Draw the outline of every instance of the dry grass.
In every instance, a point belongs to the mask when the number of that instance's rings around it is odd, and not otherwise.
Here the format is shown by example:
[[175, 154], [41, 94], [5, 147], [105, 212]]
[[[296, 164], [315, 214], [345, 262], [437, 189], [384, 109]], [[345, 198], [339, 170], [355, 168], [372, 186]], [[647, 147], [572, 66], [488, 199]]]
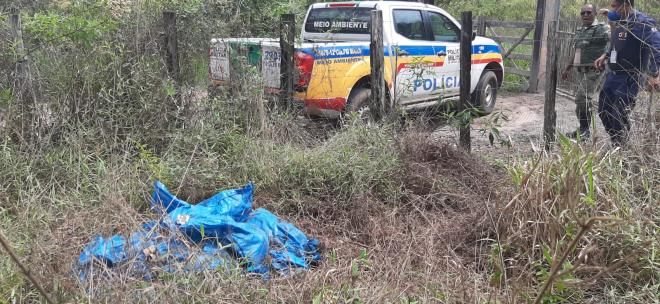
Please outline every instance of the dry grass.
[[[2, 155], [11, 161], [0, 170], [4, 178], [0, 216], [0, 225], [17, 248], [24, 262], [49, 291], [63, 301], [164, 302], [208, 301], [213, 302], [432, 302], [445, 303], [496, 302], [514, 303], [534, 299], [546, 282], [550, 292], [541, 298], [546, 303], [621, 300], [630, 303], [651, 302], [658, 287], [656, 245], [651, 244], [658, 226], [657, 187], [657, 161], [645, 153], [657, 153], [657, 146], [614, 151], [563, 142], [555, 153], [528, 160], [516, 160], [505, 170], [449, 146], [429, 141], [429, 135], [414, 128], [403, 131], [354, 124], [332, 134], [325, 140], [306, 141], [300, 134], [290, 143], [267, 136], [253, 138], [228, 129], [195, 129], [198, 135], [177, 135], [161, 156], [149, 152], [149, 147], [115, 143], [110, 148], [127, 147], [123, 155], [101, 151], [90, 154], [91, 145], [74, 133], [65, 146], [31, 155], [5, 142]], [[125, 268], [113, 269], [89, 283], [78, 283], [72, 268], [83, 246], [96, 234], [129, 233], [146, 220], [158, 218], [146, 209], [151, 182], [156, 176], [176, 186], [180, 196], [195, 202], [223, 188], [243, 183], [248, 177], [257, 183], [255, 205], [269, 209], [321, 240], [325, 260], [315, 269], [264, 281], [237, 268], [227, 272], [175, 273], [159, 272], [157, 280], [148, 282], [134, 276]], [[31, 302], [39, 297], [4, 258], [0, 258], [0, 272], [9, 279], [0, 284], [0, 291], [14, 302]], [[593, 216], [617, 219], [596, 224], [575, 241], [580, 226]], [[284, 121], [288, 129], [304, 133], [304, 128]], [[589, 191], [589, 172], [593, 172], [594, 187]], [[556, 266], [560, 256], [567, 262]]]
[[[650, 303], [656, 301], [660, 282], [657, 253], [657, 234], [660, 215], [657, 203], [660, 199], [659, 176], [660, 164], [657, 159], [660, 137], [652, 122], [646, 121], [650, 128], [634, 135], [630, 145], [622, 149], [594, 143], [583, 147], [561, 138], [556, 152], [537, 159], [514, 163], [509, 167], [518, 187], [510, 201], [499, 201], [499, 214], [495, 226], [502, 239], [502, 246], [498, 252], [507, 284], [520, 289], [534, 288], [528, 292], [538, 297], [538, 285], [554, 280], [548, 293], [541, 297], [545, 301], [593, 302]], [[553, 277], [550, 270], [561, 270]]]
[[[34, 164], [26, 161], [24, 179], [38, 178], [46, 182], [20, 188], [30, 191], [28, 208], [22, 209], [15, 203], [2, 203], [19, 212], [7, 215], [6, 227], [17, 229], [20, 222], [35, 223], [20, 229], [26, 236], [14, 234], [12, 239], [22, 250], [25, 261], [49, 290], [56, 290], [62, 299], [80, 299], [91, 297], [99, 301], [118, 296], [121, 302], [130, 302], [140, 297], [150, 302], [160, 299], [214, 299], [221, 293], [226, 300], [251, 302], [257, 299], [280, 302], [309, 302], [315, 298], [342, 302], [355, 298], [371, 302], [396, 301], [401, 298], [458, 301], [485, 297], [473, 289], [482, 289], [484, 278], [481, 257], [487, 248], [482, 238], [488, 234], [483, 214], [479, 209], [489, 198], [498, 196], [501, 189], [490, 188], [487, 181], [502, 180], [505, 173], [495, 171], [474, 158], [444, 146], [425, 143], [419, 134], [404, 135], [399, 141], [389, 140], [394, 132], [358, 126], [341, 132], [325, 142], [314, 145], [293, 145], [280, 149], [270, 146], [268, 138], [246, 146], [243, 138], [226, 139], [241, 148], [222, 151], [222, 155], [237, 153], [232, 159], [243, 158], [244, 169], [233, 172], [239, 176], [270, 160], [270, 169], [253, 176], [260, 186], [255, 204], [268, 208], [299, 226], [307, 233], [322, 240], [326, 259], [317, 269], [265, 282], [236, 271], [230, 273], [162, 274], [158, 281], [146, 283], [119, 270], [109, 271], [111, 280], [102, 280], [90, 291], [88, 285], [77, 285], [72, 267], [82, 247], [95, 234], [127, 233], [151, 216], [145, 209], [150, 177], [143, 175], [157, 166], [143, 154], [129, 163], [119, 157], [104, 163], [103, 158], [87, 158], [81, 166], [96, 178], [70, 177], [64, 185], [53, 181], [61, 169], [72, 169], [76, 175], [83, 173], [57, 162], [34, 172]], [[171, 178], [182, 185], [181, 196], [196, 200], [219, 188], [205, 183], [217, 184], [218, 177], [206, 175], [214, 171], [220, 175], [236, 168], [231, 163], [196, 172], [197, 166], [204, 166], [217, 157], [211, 150], [199, 151], [189, 159], [179, 159], [175, 148], [162, 158], [188, 165], [163, 174], [167, 176], [186, 171], [186, 178]], [[302, 173], [318, 163], [331, 173], [314, 176]], [[47, 210], [40, 210], [46, 197], [52, 200]], [[347, 177], [354, 181], [346, 189], [341, 181]], [[77, 183], [93, 189], [74, 189]], [[366, 156], [380, 154], [373, 162]], [[24, 159], [27, 155], [18, 154], [13, 158]], [[302, 182], [313, 191], [296, 184]], [[376, 151], [389, 147], [390, 152]], [[18, 286], [8, 285], [13, 291]]]

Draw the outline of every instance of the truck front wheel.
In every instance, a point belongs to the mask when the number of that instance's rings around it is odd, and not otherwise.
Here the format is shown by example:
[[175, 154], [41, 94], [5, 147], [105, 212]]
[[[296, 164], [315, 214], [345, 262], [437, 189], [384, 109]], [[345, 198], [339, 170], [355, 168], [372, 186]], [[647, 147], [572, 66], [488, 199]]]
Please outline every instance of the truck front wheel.
[[497, 96], [498, 82], [496, 75], [493, 71], [485, 71], [480, 79], [474, 92], [472, 96], [473, 105], [479, 109], [483, 115], [488, 115], [493, 111], [496, 101]]

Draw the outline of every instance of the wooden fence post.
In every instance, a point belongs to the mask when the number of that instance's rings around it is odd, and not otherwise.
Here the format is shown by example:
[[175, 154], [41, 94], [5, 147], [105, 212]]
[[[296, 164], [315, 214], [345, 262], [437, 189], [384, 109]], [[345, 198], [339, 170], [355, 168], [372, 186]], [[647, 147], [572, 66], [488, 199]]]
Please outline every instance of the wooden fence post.
[[[471, 82], [471, 68], [472, 46], [472, 11], [461, 12], [461, 22], [462, 24], [460, 42], [460, 76], [459, 80], [460, 90], [460, 97], [459, 110], [463, 112], [470, 109], [471, 105], [471, 96], [470, 92]], [[463, 119], [469, 114], [462, 113], [461, 117], [459, 134], [460, 146], [469, 152], [471, 148], [470, 127], [470, 121]]]
[[387, 117], [392, 110], [389, 104], [386, 103], [385, 96], [384, 63], [383, 32], [383, 26], [382, 11], [378, 10], [371, 10], [371, 26], [370, 49], [371, 83], [371, 111], [373, 116], [376, 120]]
[[557, 25], [557, 21], [552, 21], [549, 25], [548, 38], [547, 42], [548, 50], [548, 54], [546, 62], [546, 84], [544, 110], [544, 131], [545, 149], [548, 150], [550, 149], [555, 140], [556, 122], [556, 117], [555, 104], [558, 70], [557, 55], [558, 53], [556, 47]]
[[176, 16], [175, 12], [169, 11], [163, 11], [164, 33], [166, 55], [165, 59], [169, 76], [172, 80], [175, 91], [173, 113], [176, 113], [182, 105], [181, 80], [179, 59], [178, 46], [176, 20]]
[[486, 34], [486, 21], [485, 16], [482, 15], [478, 17], [477, 34], [480, 36], [485, 36]]
[[36, 108], [36, 94], [32, 82], [27, 53], [23, 42], [21, 18], [19, 9], [13, 8], [11, 15], [12, 33], [15, 50], [15, 68], [12, 81], [12, 93], [19, 106], [20, 114], [17, 120], [18, 126], [18, 134], [21, 140], [25, 142], [32, 141], [35, 130], [33, 121], [35, 117], [34, 109]]
[[540, 65], [541, 43], [543, 33], [545, 10], [545, 0], [537, 0], [537, 4], [535, 20], [535, 26], [533, 40], [532, 60], [531, 71], [529, 79], [529, 86], [527, 92], [532, 93], [536, 93], [538, 90], [538, 82], [540, 70]]
[[280, 44], [281, 54], [280, 77], [280, 90], [281, 90], [279, 98], [280, 104], [284, 109], [289, 110], [293, 96], [294, 74], [294, 55], [295, 33], [295, 14], [284, 14], [281, 16], [280, 31]]

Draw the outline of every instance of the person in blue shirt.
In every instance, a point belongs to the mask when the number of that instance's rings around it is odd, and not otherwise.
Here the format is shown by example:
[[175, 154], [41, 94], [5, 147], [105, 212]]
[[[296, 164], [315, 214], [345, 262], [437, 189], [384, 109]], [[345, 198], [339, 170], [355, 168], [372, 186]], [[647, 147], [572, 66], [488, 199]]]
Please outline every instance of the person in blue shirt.
[[635, 105], [635, 99], [639, 91], [641, 83], [646, 79], [647, 89], [656, 90], [660, 87], [660, 77], [658, 77], [658, 71], [660, 67], [660, 33], [657, 28], [655, 20], [634, 9], [634, 0], [612, 0], [611, 5], [612, 9], [608, 11], [608, 17], [611, 26], [610, 49], [595, 61], [596, 68], [603, 69], [607, 63], [609, 70], [599, 96], [598, 111], [602, 122], [614, 145], [619, 146], [625, 145], [628, 140], [628, 132], [630, 128], [630, 113]]

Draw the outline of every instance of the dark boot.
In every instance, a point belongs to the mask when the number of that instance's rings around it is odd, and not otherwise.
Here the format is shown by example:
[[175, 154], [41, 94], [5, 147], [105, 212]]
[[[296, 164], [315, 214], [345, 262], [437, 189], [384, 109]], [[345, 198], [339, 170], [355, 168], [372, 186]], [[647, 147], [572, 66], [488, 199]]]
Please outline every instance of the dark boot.
[[578, 112], [579, 128], [572, 132], [567, 133], [566, 136], [570, 138], [574, 139], [587, 140], [590, 136], [590, 128], [589, 128], [591, 120], [591, 116], [589, 111]]
[[566, 136], [572, 139], [578, 139], [578, 137], [581, 141], [589, 139], [590, 135], [590, 131], [589, 128], [582, 129], [584, 128], [578, 128], [577, 130], [567, 133]]

